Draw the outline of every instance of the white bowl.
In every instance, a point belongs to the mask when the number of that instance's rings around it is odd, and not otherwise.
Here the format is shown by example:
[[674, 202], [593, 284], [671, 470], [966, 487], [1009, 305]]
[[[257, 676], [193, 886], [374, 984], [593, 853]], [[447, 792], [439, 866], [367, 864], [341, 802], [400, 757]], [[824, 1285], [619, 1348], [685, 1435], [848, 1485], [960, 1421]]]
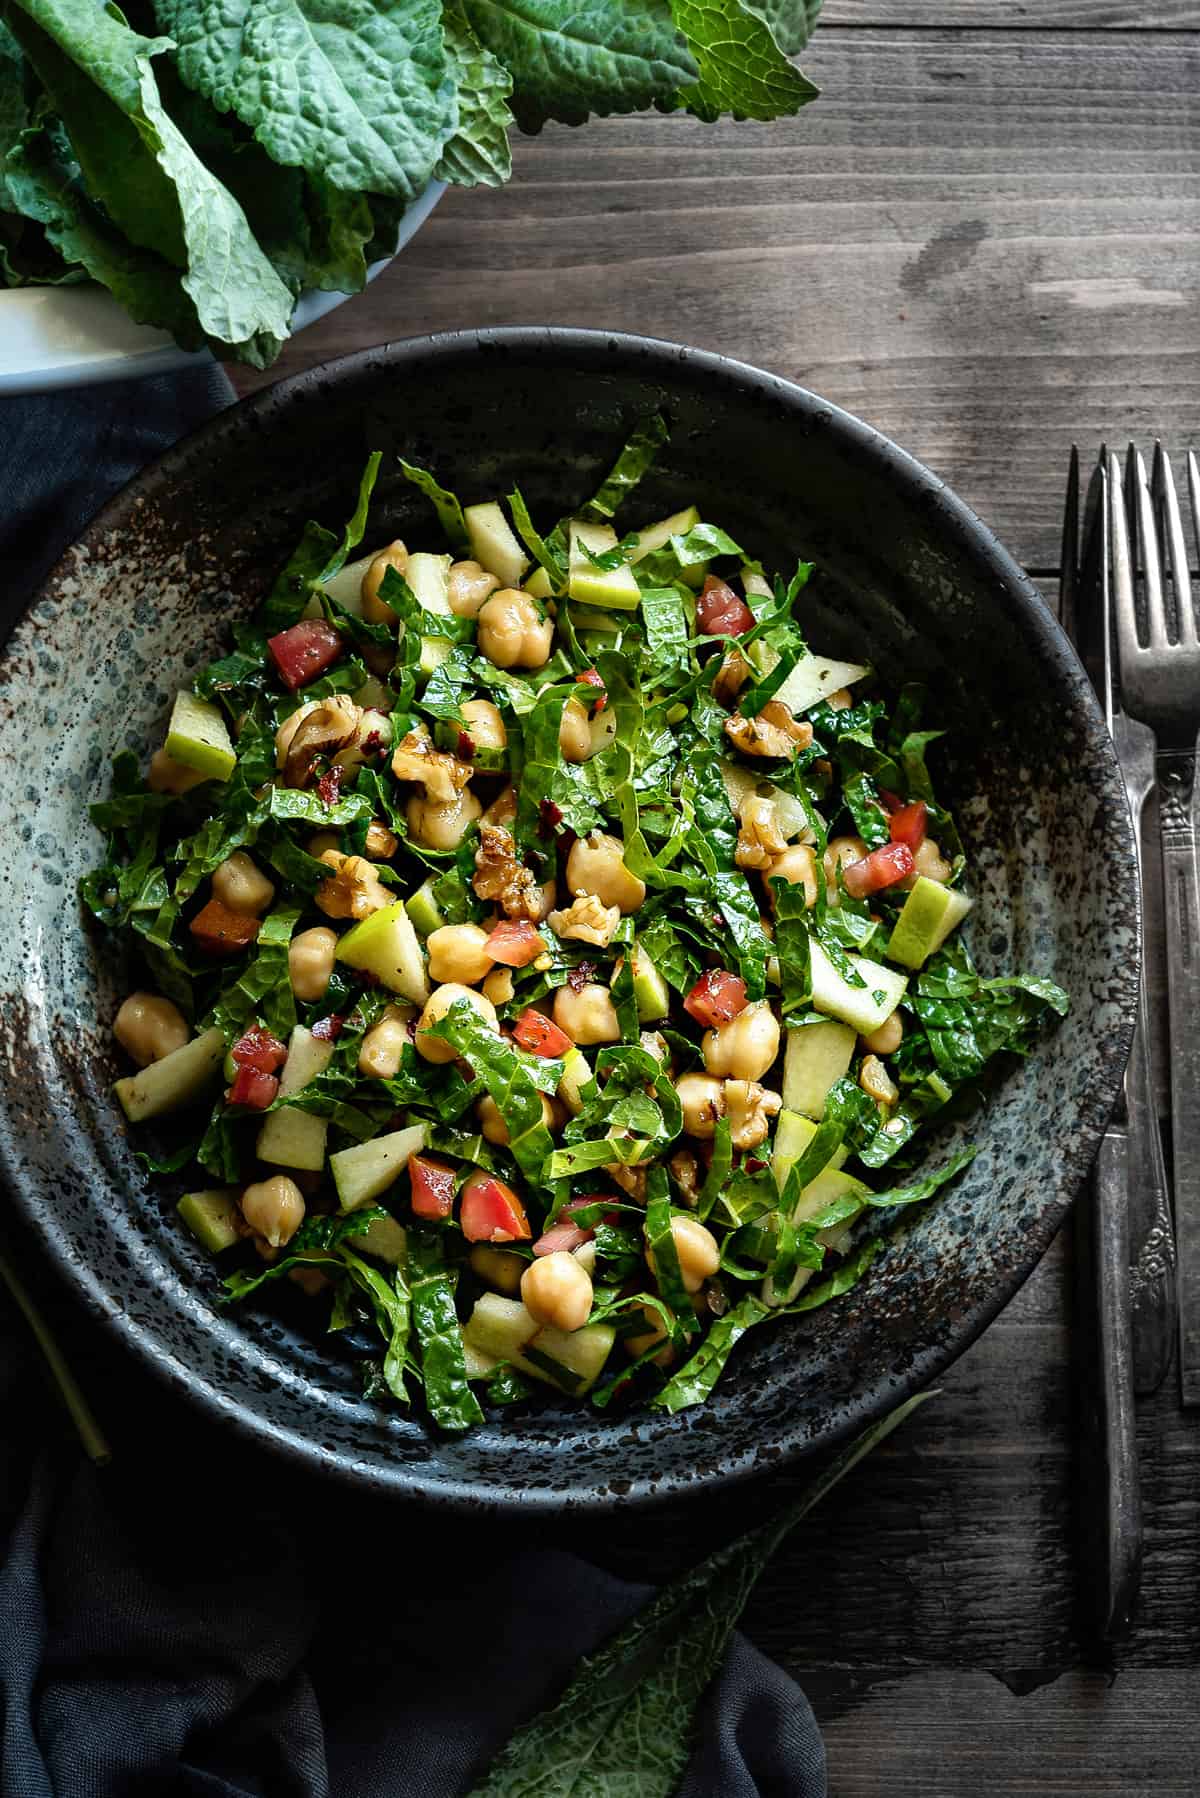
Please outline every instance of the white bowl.
[[[0, 289], [0, 395], [39, 392], [163, 374], [211, 359], [209, 351], [191, 353], [180, 350], [168, 333], [136, 324], [106, 290], [90, 283], [76, 286]], [[396, 251], [401, 250], [423, 224], [445, 191], [444, 184], [432, 180], [401, 220]], [[353, 295], [309, 290], [299, 296], [293, 322], [293, 332], [304, 329]], [[389, 264], [388, 258], [372, 265], [367, 275], [368, 282]]]

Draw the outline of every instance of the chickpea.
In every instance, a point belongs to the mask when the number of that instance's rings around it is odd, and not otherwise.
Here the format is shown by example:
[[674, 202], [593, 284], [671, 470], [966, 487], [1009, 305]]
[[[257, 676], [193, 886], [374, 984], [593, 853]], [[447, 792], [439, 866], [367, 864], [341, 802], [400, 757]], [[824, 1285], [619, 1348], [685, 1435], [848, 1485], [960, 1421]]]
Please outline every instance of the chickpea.
[[[507, 1125], [495, 1100], [490, 1095], [486, 1095], [477, 1102], [476, 1113], [482, 1136], [488, 1141], [500, 1146], [508, 1146], [510, 1139]], [[557, 1127], [557, 1116], [554, 1105], [547, 1095], [540, 1094], [543, 1124], [548, 1130]]]
[[451, 982], [439, 986], [433, 991], [418, 1020], [416, 1039], [417, 1051], [428, 1061], [439, 1064], [450, 1063], [459, 1054], [447, 1040], [426, 1035], [430, 1028], [446, 1015], [454, 1004], [464, 1000], [469, 1003], [491, 1030], [498, 1031], [498, 1020], [494, 1006], [480, 993], [461, 984]]
[[[637, 1359], [657, 1343], [664, 1342], [667, 1335], [667, 1328], [657, 1311], [647, 1305], [639, 1307], [647, 1323], [647, 1331], [624, 1338], [625, 1348], [631, 1359]], [[653, 1364], [663, 1369], [673, 1365], [675, 1357], [674, 1349], [669, 1343], [653, 1358]]]
[[886, 1056], [892, 1054], [899, 1048], [904, 1034], [901, 1016], [898, 1009], [875, 1031], [860, 1038], [861, 1046], [873, 1056]]
[[841, 836], [830, 839], [823, 857], [823, 865], [829, 899], [835, 903], [838, 897], [838, 872], [845, 867], [864, 858], [868, 852], [865, 842], [859, 836]]
[[500, 586], [499, 578], [483, 569], [476, 560], [464, 560], [452, 564], [449, 575], [448, 598], [451, 609], [456, 616], [471, 618], [476, 617], [485, 602]]
[[479, 799], [467, 787], [449, 803], [434, 803], [421, 793], [415, 793], [409, 798], [406, 815], [410, 832], [416, 841], [434, 849], [453, 849], [458, 847], [471, 824], [481, 816], [482, 808]]
[[416, 1014], [415, 1008], [389, 1004], [378, 1020], [363, 1036], [357, 1064], [359, 1075], [382, 1079], [394, 1079], [399, 1071], [405, 1046], [412, 1041], [408, 1026]]
[[892, 1080], [884, 1063], [872, 1054], [863, 1058], [859, 1074], [859, 1084], [862, 1090], [879, 1104], [889, 1106], [899, 1098], [899, 1089]]
[[335, 932], [328, 927], [318, 926], [306, 930], [293, 937], [288, 948], [289, 975], [294, 995], [303, 1002], [315, 1001], [324, 995], [332, 975], [338, 938]]
[[593, 1291], [591, 1278], [569, 1252], [560, 1251], [536, 1258], [526, 1266], [520, 1281], [521, 1299], [530, 1315], [539, 1323], [571, 1333], [586, 1323], [592, 1307]]
[[189, 1027], [179, 1009], [166, 998], [144, 991], [134, 991], [122, 1004], [114, 1021], [113, 1029], [116, 1040], [141, 1068], [158, 1061], [186, 1044], [190, 1037]]
[[790, 846], [772, 861], [767, 871], [766, 882], [773, 906], [776, 895], [770, 883], [775, 879], [781, 879], [791, 884], [798, 884], [804, 887], [806, 908], [811, 909], [817, 902], [818, 893], [815, 851], [810, 845], [796, 844]]
[[696, 1139], [707, 1140], [714, 1136], [716, 1119], [724, 1113], [724, 1088], [722, 1080], [706, 1074], [689, 1073], [682, 1076], [675, 1085], [683, 1113], [683, 1131]]
[[475, 924], [444, 925], [431, 932], [426, 942], [430, 978], [437, 983], [452, 981], [473, 985], [482, 980], [494, 965], [494, 959], [485, 949], [489, 933]]
[[497, 1007], [507, 1004], [512, 1000], [515, 988], [512, 968], [497, 966], [482, 981], [482, 992]]
[[[716, 1239], [706, 1226], [694, 1218], [683, 1216], [672, 1216], [671, 1231], [684, 1288], [691, 1295], [699, 1291], [705, 1279], [717, 1273], [720, 1263], [720, 1252]], [[646, 1260], [652, 1271], [656, 1271], [652, 1252], [647, 1249]]]
[[476, 750], [504, 750], [507, 745], [507, 733], [503, 718], [497, 706], [489, 700], [476, 699], [462, 702], [460, 712], [466, 733], [470, 738]]
[[542, 617], [532, 597], [519, 589], [501, 589], [486, 600], [479, 612], [477, 638], [479, 650], [495, 665], [504, 668], [520, 667], [533, 669], [543, 666], [549, 658], [553, 634], [553, 621], [548, 617]]
[[311, 856], [320, 860], [328, 850], [341, 851], [341, 834], [338, 830], [329, 829], [316, 832], [306, 843], [306, 852]]
[[640, 907], [646, 896], [645, 883], [628, 870], [623, 859], [624, 844], [619, 838], [595, 830], [585, 838], [579, 838], [572, 846], [567, 861], [566, 884], [574, 896], [592, 894], [607, 906], [617, 906], [623, 914], [632, 913]]
[[517, 1255], [480, 1242], [470, 1249], [469, 1262], [473, 1271], [485, 1284], [502, 1293], [514, 1296], [519, 1292], [522, 1272], [526, 1263]]
[[181, 764], [168, 754], [164, 747], [153, 752], [148, 770], [147, 783], [151, 791], [160, 793], [183, 794], [211, 777], [203, 773]]
[[395, 855], [399, 847], [399, 838], [392, 830], [377, 820], [372, 820], [368, 826], [365, 837], [364, 854], [373, 861], [386, 861]]
[[586, 1046], [603, 1043], [614, 1043], [620, 1040], [620, 1027], [608, 987], [590, 982], [577, 992], [568, 985], [561, 986], [555, 993], [553, 1007], [554, 1021], [576, 1044]]
[[843, 710], [852, 708], [854, 701], [849, 689], [844, 686], [826, 696], [826, 704], [833, 710]]
[[404, 543], [398, 538], [373, 558], [362, 578], [360, 590], [364, 618], [373, 623], [393, 624], [396, 620], [395, 612], [379, 598], [379, 591], [386, 573], [390, 568], [403, 577], [408, 567], [408, 553]]
[[593, 750], [588, 715], [580, 700], [572, 698], [564, 705], [559, 732], [559, 748], [565, 760], [572, 763], [580, 763], [588, 759]]
[[709, 1074], [749, 1081], [759, 1080], [770, 1067], [778, 1054], [781, 1028], [768, 1002], [762, 1001], [748, 1006], [734, 1019], [705, 1033], [703, 1039], [703, 1057]]
[[243, 1216], [250, 1228], [272, 1248], [277, 1249], [287, 1244], [296, 1233], [305, 1215], [305, 1201], [298, 1185], [288, 1176], [279, 1174], [247, 1187], [241, 1197], [240, 1205]]
[[951, 864], [945, 859], [936, 840], [926, 837], [914, 852], [915, 875], [945, 882], [949, 880], [952, 870]]
[[212, 873], [212, 895], [231, 910], [242, 915], [258, 917], [268, 906], [275, 892], [274, 884], [258, 869], [248, 854], [241, 850], [236, 850]]

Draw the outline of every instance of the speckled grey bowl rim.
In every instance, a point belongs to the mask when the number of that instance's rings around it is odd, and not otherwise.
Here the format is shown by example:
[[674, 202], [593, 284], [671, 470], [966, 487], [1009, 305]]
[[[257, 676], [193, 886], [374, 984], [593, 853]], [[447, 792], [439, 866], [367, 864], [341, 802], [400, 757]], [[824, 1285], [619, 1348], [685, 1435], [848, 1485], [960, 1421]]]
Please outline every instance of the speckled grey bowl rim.
[[[167, 488], [209, 442], [217, 445], [235, 417], [263, 431], [278, 425], [313, 392], [382, 364], [399, 378], [412, 365], [462, 364], [463, 356], [547, 351], [580, 369], [661, 367], [665, 380], [684, 363], [691, 374], [753, 392], [878, 462], [897, 488], [936, 507], [937, 535], [966, 549], [992, 573], [1024, 615], [1055, 678], [1085, 717], [1094, 757], [1092, 781], [1106, 816], [1107, 854], [1123, 865], [1140, 955], [1115, 971], [1121, 1021], [1098, 1049], [1086, 1127], [1065, 1148], [1057, 1198], [1045, 1204], [1027, 1234], [1025, 1255], [969, 1309], [941, 1341], [918, 1348], [902, 1374], [881, 1375], [847, 1401], [816, 1440], [801, 1434], [776, 1440], [773, 1467], [834, 1447], [933, 1381], [971, 1345], [1029, 1277], [1064, 1221], [1090, 1166], [1118, 1093], [1129, 1051], [1140, 971], [1141, 913], [1131, 817], [1111, 741], [1083, 666], [1042, 595], [989, 528], [939, 477], [874, 427], [794, 382], [718, 353], [637, 335], [555, 326], [519, 326], [449, 332], [392, 341], [316, 366], [245, 398], [172, 446], [108, 502], [52, 570], [15, 627], [0, 659], [0, 678], [42, 593], [68, 572], [76, 548], [99, 549], [108, 533], [126, 525], [132, 508]], [[715, 1486], [762, 1475], [755, 1464], [725, 1465], [718, 1445], [703, 1473], [680, 1479], [669, 1469], [650, 1485], [634, 1483], [623, 1492], [504, 1488], [482, 1500], [479, 1483], [424, 1475], [411, 1466], [365, 1468], [232, 1400], [196, 1370], [173, 1365], [156, 1328], [127, 1317], [89, 1267], [76, 1261], [55, 1218], [25, 1185], [0, 1095], [0, 1165], [17, 1206], [35, 1232], [54, 1266], [97, 1319], [161, 1379], [243, 1436], [313, 1471], [337, 1471], [375, 1489], [449, 1505], [456, 1509], [607, 1511], [701, 1495]]]

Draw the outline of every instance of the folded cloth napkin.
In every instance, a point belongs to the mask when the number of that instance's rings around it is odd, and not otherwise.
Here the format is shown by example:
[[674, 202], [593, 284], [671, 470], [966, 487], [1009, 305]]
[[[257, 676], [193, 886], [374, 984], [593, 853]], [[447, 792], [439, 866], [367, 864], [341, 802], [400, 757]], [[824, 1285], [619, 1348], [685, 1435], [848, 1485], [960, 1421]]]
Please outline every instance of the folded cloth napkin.
[[[586, 1525], [455, 1517], [369, 1495], [308, 1475], [201, 1416], [133, 1361], [37, 1266], [36, 1249], [0, 1210], [0, 1218], [112, 1440], [113, 1462], [100, 1470], [83, 1460], [47, 1392], [35, 1346], [0, 1288], [0, 1798], [243, 1798], [450, 1798], [466, 1789], [517, 1725], [560, 1690], [577, 1658], [597, 1646], [647, 1595], [559, 1547], [580, 1547]], [[201, 367], [177, 378], [0, 402], [0, 565], [6, 567], [4, 633], [37, 583], [98, 507], [144, 463], [235, 398], [222, 372]], [[682, 1798], [825, 1798], [823, 1742], [804, 1695], [782, 1671], [737, 1636], [702, 1707]]]

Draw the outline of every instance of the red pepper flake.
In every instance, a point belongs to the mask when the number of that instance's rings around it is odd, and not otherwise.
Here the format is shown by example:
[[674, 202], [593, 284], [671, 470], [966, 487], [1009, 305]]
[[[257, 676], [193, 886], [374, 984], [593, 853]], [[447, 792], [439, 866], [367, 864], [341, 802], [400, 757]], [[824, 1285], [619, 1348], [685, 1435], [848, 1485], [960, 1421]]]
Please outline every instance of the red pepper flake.
[[334, 765], [323, 774], [317, 784], [317, 791], [324, 805], [329, 808], [335, 805], [340, 797], [340, 787], [344, 772], [342, 767]]
[[757, 1173], [765, 1169], [767, 1165], [766, 1162], [756, 1157], [750, 1157], [745, 1160], [743, 1165], [746, 1172], [753, 1174]]
[[579, 681], [600, 689], [600, 696], [593, 704], [591, 709], [592, 715], [596, 715], [604, 709], [606, 704], [606, 684], [596, 669], [589, 669], [584, 671], [577, 677]]
[[563, 814], [561, 808], [551, 800], [544, 798], [539, 802], [539, 817], [538, 834], [543, 837], [549, 837], [561, 822]]
[[578, 993], [593, 980], [595, 972], [595, 965], [585, 960], [567, 972], [567, 982], [573, 991]]
[[311, 1035], [318, 1040], [332, 1042], [337, 1040], [344, 1027], [344, 1020], [339, 1014], [331, 1014], [326, 1017], [315, 1022], [311, 1028]]
[[455, 753], [457, 759], [465, 761], [474, 761], [476, 754], [476, 745], [472, 737], [464, 730], [459, 730]]

